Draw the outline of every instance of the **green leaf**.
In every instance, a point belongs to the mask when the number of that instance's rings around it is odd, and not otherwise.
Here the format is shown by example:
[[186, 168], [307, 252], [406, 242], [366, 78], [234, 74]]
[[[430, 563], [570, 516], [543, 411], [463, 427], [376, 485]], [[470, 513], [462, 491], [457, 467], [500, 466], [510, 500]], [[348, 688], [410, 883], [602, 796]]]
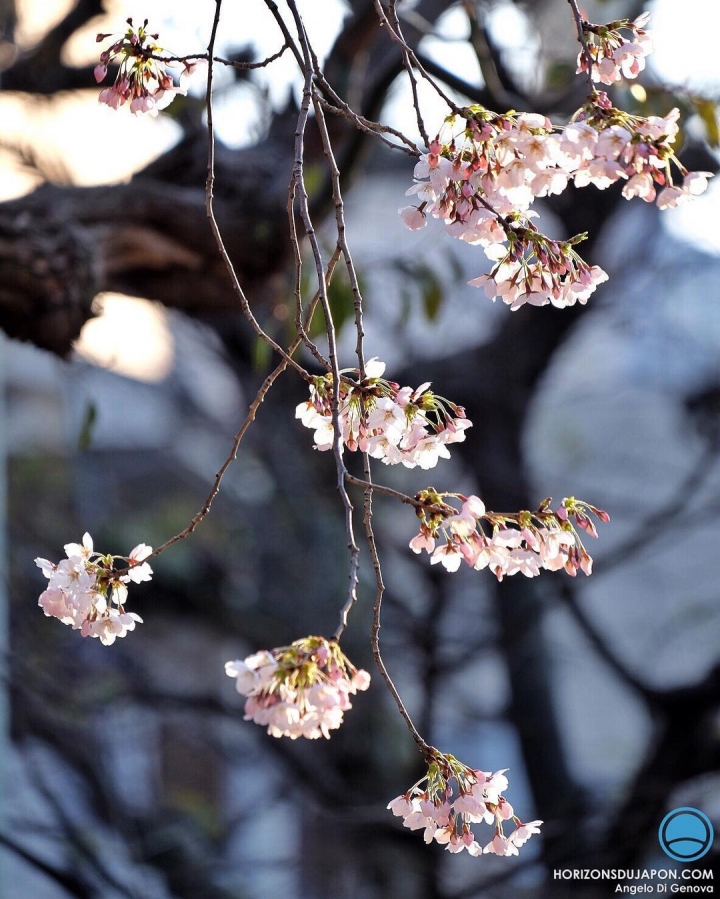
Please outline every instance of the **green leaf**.
[[262, 338], [258, 337], [253, 344], [252, 353], [252, 364], [254, 372], [261, 372], [266, 371], [270, 364], [271, 352], [271, 348]]
[[707, 141], [710, 146], [717, 148], [720, 144], [720, 132], [718, 124], [718, 117], [716, 104], [713, 101], [706, 98], [695, 98], [695, 104], [697, 112], [703, 123], [706, 129]]
[[94, 429], [97, 419], [97, 406], [91, 399], [86, 405], [78, 437], [78, 449], [82, 450], [86, 450], [90, 448]]
[[431, 269], [427, 269], [424, 274], [423, 280], [421, 285], [424, 311], [429, 321], [434, 321], [439, 313], [444, 297], [442, 286], [438, 277]]
[[[328, 287], [328, 301], [336, 332], [339, 332], [346, 322], [354, 318], [355, 311], [353, 291], [346, 273], [344, 269], [338, 269]], [[309, 335], [313, 339], [319, 335], [326, 333], [326, 327], [325, 320], [320, 307], [314, 315]], [[363, 280], [358, 274], [358, 285], [361, 293], [365, 292]]]
[[[434, 321], [439, 313], [444, 297], [443, 285], [439, 277], [433, 269], [428, 265], [403, 259], [396, 259], [391, 263], [395, 269], [407, 278], [407, 282], [416, 284], [421, 296], [424, 311], [429, 321]], [[402, 285], [403, 295], [407, 286]]]

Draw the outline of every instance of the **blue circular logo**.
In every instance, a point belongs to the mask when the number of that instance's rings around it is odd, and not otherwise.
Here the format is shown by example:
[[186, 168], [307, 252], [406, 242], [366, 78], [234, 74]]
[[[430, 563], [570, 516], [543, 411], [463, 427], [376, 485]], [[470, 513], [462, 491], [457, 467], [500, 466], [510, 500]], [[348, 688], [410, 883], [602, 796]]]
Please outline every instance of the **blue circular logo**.
[[705, 856], [711, 848], [714, 837], [714, 831], [712, 823], [704, 813], [692, 807], [681, 807], [673, 810], [666, 815], [659, 828], [658, 835], [660, 845], [665, 854], [676, 861], [685, 862], [693, 862]]

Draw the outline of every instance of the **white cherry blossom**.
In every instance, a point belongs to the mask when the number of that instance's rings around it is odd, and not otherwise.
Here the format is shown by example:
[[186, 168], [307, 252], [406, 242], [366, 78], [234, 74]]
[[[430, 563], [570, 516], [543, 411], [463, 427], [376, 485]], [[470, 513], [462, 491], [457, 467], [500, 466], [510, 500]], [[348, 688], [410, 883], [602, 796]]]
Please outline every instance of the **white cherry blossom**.
[[[406, 793], [392, 799], [387, 806], [394, 816], [403, 818], [403, 826], [410, 830], [422, 831], [425, 843], [436, 842], [453, 854], [466, 850], [473, 858], [492, 852], [499, 855], [517, 855], [519, 849], [532, 834], [538, 833], [542, 821], [535, 821], [525, 824], [515, 816], [513, 808], [501, 793], [509, 786], [504, 770], [493, 774], [469, 768], [453, 756], [441, 753], [429, 746], [426, 756], [428, 763], [427, 773]], [[493, 836], [483, 849], [471, 826], [484, 823], [493, 828]], [[504, 829], [511, 826], [515, 827], [508, 836]]]
[[[465, 416], [464, 409], [431, 391], [429, 382], [416, 388], [404, 387], [383, 378], [385, 364], [373, 357], [366, 365], [364, 381], [356, 381], [344, 377], [340, 389], [340, 406], [338, 415], [344, 445], [351, 451], [361, 450], [389, 465], [401, 464], [407, 467], [429, 469], [436, 466], [440, 458], [450, 458], [448, 444], [464, 441], [466, 429], [472, 424]], [[297, 406], [295, 415], [305, 427], [314, 429], [314, 448], [321, 451], [331, 450], [334, 442], [334, 431], [332, 419], [332, 375], [313, 378], [310, 399]]]
[[151, 579], [152, 569], [145, 560], [152, 552], [152, 547], [139, 543], [127, 557], [106, 555], [94, 551], [94, 543], [89, 533], [85, 533], [81, 543], [67, 543], [64, 548], [68, 557], [56, 564], [41, 558], [34, 560], [48, 581], [48, 588], [40, 595], [38, 603], [47, 617], [53, 617], [81, 632], [83, 637], [97, 637], [105, 645], [111, 645], [143, 621], [137, 614], [125, 611], [124, 604], [128, 595], [127, 583], [131, 582], [140, 583]]
[[296, 641], [289, 646], [261, 651], [243, 659], [225, 663], [225, 673], [235, 679], [237, 692], [246, 697], [243, 718], [265, 726], [270, 736], [309, 739], [330, 738], [330, 732], [342, 726], [344, 712], [352, 708], [350, 696], [369, 688], [370, 674], [352, 665], [336, 643], [320, 637], [308, 637]]

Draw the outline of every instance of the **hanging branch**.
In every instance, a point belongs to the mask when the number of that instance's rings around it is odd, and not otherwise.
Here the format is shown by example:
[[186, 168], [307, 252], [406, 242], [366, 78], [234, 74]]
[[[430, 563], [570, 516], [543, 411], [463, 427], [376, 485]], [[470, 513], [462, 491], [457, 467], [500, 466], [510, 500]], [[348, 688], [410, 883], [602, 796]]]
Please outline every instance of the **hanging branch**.
[[587, 41], [584, 27], [585, 23], [576, 0], [568, 0], [575, 23], [579, 42], [587, 65], [586, 74], [590, 95], [596, 94], [596, 91], [592, 75], [592, 70], [595, 63]]
[[394, 683], [387, 670], [380, 649], [381, 611], [385, 587], [379, 555], [374, 535], [372, 501], [372, 484], [369, 457], [365, 453], [364, 460], [364, 471], [366, 483], [364, 509], [364, 526], [375, 577], [376, 590], [371, 631], [371, 646], [376, 665], [401, 715], [424, 758], [429, 761], [435, 749], [427, 744], [415, 726]]
[[208, 62], [206, 97], [208, 149], [207, 174], [205, 194], [206, 198], [206, 214], [220, 255], [230, 277], [233, 289], [240, 302], [243, 313], [257, 335], [278, 354], [307, 381], [311, 380], [309, 373], [286, 353], [264, 330], [257, 321], [250, 307], [246, 296], [239, 282], [232, 262], [227, 252], [214, 212], [213, 195], [215, 176], [215, 145], [212, 92], [214, 59], [214, 49], [222, 4], [222, 0], [216, 0], [216, 6], [207, 54]]
[[415, 53], [406, 42], [402, 34], [396, 10], [396, 0], [391, 0], [389, 5], [390, 13], [393, 18], [393, 24], [391, 24], [380, 0], [374, 0], [374, 4], [382, 25], [386, 27], [388, 36], [400, 47], [412, 89], [414, 106], [418, 120], [418, 127], [423, 138], [428, 146], [429, 141], [420, 110], [413, 69], [416, 69], [441, 98], [455, 114], [462, 114], [462, 111], [439, 86], [419, 60]]
[[[298, 197], [300, 216], [313, 253], [317, 275], [319, 300], [325, 318], [329, 360], [333, 381], [332, 408], [332, 422], [334, 431], [333, 446], [337, 477], [336, 484], [344, 510], [347, 544], [350, 555], [349, 580], [347, 595], [351, 605], [356, 602], [360, 551], [354, 536], [353, 514], [354, 510], [345, 486], [346, 467], [343, 458], [343, 434], [339, 417], [341, 379], [338, 358], [335, 327], [329, 301], [321, 251], [310, 213], [308, 196], [304, 180], [304, 154], [303, 141], [313, 94], [313, 62], [308, 37], [294, 0], [286, 0], [295, 24], [302, 52], [303, 62], [301, 68], [304, 77], [303, 94], [295, 135], [295, 160], [293, 172], [293, 184]], [[338, 231], [338, 244], [347, 262], [349, 256], [343, 233]]]

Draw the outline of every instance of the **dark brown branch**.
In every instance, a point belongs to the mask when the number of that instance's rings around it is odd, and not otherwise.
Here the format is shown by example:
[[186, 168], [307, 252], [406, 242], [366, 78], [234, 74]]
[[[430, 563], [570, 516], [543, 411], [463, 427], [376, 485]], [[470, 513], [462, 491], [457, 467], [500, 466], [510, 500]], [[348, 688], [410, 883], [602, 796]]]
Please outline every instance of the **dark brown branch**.
[[[12, 337], [29, 341], [66, 357], [84, 322], [92, 316], [92, 300], [99, 291], [114, 290], [163, 302], [167, 306], [193, 314], [228, 313], [239, 307], [205, 218], [203, 191], [139, 178], [127, 185], [91, 188], [42, 187], [29, 196], [0, 206], [0, 327]], [[217, 220], [228, 235], [228, 255], [250, 285], [261, 284], [282, 266], [288, 249], [279, 205], [275, 206], [270, 191], [266, 205], [256, 209], [240, 181], [235, 195], [218, 202]], [[262, 184], [264, 175], [256, 170], [255, 192]]]
[[668, 528], [682, 518], [695, 498], [710, 478], [718, 459], [718, 449], [716, 441], [710, 440], [706, 445], [702, 454], [665, 504], [653, 512], [648, 514], [637, 528], [636, 532], [615, 549], [596, 559], [597, 574], [605, 573], [625, 564], [630, 564], [637, 553], [649, 546], [659, 537], [667, 533]]
[[92, 86], [95, 82], [92, 76], [92, 67], [80, 68], [65, 65], [61, 59], [62, 49], [69, 38], [80, 28], [94, 17], [103, 13], [103, 0], [79, 0], [72, 9], [43, 39], [38, 46], [22, 54], [11, 68], [2, 73], [2, 86], [4, 90], [15, 90], [30, 93], [51, 94], [60, 91]]
[[465, 6], [470, 24], [470, 42], [478, 61], [490, 100], [482, 104], [495, 109], [511, 108], [526, 109], [530, 101], [521, 91], [503, 62], [501, 54], [494, 45], [486, 24], [486, 15], [484, 7], [479, 4], [467, 2]]
[[560, 584], [558, 594], [563, 603], [595, 650], [597, 654], [620, 681], [635, 692], [651, 706], [659, 702], [660, 695], [635, 675], [631, 671], [611, 648], [609, 643], [595, 626], [584, 607], [577, 597], [574, 585], [564, 580]]
[[72, 873], [58, 869], [31, 852], [5, 833], [0, 832], [0, 844], [58, 885], [63, 890], [76, 899], [93, 899], [97, 892], [85, 882]]

